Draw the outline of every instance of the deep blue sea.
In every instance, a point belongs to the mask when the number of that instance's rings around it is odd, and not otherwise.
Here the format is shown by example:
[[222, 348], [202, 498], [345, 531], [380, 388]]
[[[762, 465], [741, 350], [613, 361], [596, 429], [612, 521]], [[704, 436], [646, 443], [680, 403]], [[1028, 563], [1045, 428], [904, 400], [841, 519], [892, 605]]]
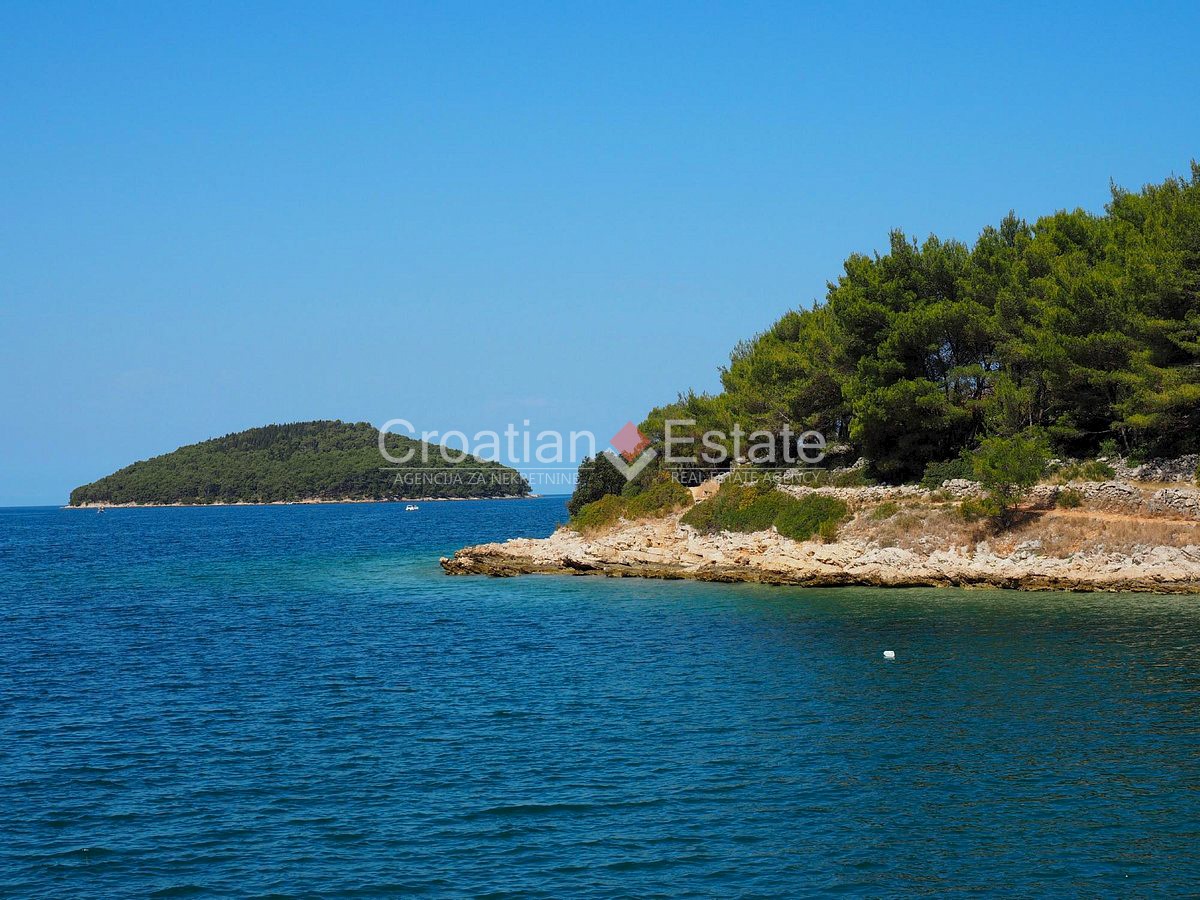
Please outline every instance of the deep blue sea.
[[1193, 893], [1200, 881], [1200, 601], [1193, 598], [924, 590], [802, 589], [568, 577], [446, 578], [437, 558], [469, 542], [548, 533], [565, 514], [561, 500], [426, 503], [415, 513], [393, 504], [89, 511], [0, 509], [0, 895], [18, 897], [223, 896], [795, 896], [799, 895]]

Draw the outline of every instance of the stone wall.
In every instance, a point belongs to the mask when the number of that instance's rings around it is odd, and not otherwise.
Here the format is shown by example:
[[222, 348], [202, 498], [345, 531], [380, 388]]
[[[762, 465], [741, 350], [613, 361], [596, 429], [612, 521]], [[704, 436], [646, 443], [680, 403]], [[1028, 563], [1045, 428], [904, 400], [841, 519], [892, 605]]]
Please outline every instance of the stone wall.
[[1178, 482], [1193, 483], [1196, 477], [1197, 467], [1200, 463], [1200, 453], [1172, 459], [1156, 459], [1133, 467], [1121, 458], [1103, 460], [1113, 467], [1116, 478], [1123, 481], [1156, 482]]

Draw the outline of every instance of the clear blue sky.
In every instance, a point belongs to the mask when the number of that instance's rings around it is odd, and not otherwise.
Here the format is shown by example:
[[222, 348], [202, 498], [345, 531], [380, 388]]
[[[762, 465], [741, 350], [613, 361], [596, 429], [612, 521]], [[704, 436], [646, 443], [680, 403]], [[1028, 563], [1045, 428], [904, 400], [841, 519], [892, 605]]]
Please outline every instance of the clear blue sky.
[[0, 422], [0, 504], [63, 503], [71, 487], [181, 444], [277, 420], [410, 418], [419, 428], [477, 430], [529, 418], [537, 428], [590, 428], [605, 436], [685, 388], [714, 389], [732, 344], [818, 297], [849, 251], [883, 248], [890, 227], [969, 240], [1012, 207], [1028, 218], [1063, 207], [1102, 208], [1110, 179], [1131, 187], [1185, 170], [1200, 150], [1200, 8], [1195, 4], [947, 5], [645, 4], [8, 4], [0, 10]]

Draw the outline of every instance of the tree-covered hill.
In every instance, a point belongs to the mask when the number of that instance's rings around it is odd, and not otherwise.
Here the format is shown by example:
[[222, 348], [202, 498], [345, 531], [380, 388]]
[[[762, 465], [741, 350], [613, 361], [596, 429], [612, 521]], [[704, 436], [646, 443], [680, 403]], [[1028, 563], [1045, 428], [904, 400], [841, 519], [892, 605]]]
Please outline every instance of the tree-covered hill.
[[[319, 500], [380, 500], [419, 497], [481, 497], [522, 496], [529, 493], [529, 484], [512, 468], [470, 457], [455, 463], [445, 461], [436, 447], [400, 435], [388, 434], [387, 447], [392, 457], [403, 458], [406, 451], [413, 450], [412, 460], [401, 467], [385, 460], [379, 452], [377, 428], [367, 423], [346, 423], [339, 421], [315, 421], [260, 427], [179, 448], [173, 452], [135, 463], [70, 493], [70, 504], [193, 504]], [[422, 445], [430, 449], [422, 460]]]
[[973, 246], [932, 236], [920, 243], [896, 230], [886, 254], [852, 254], [821, 304], [787, 313], [767, 331], [735, 347], [718, 395], [688, 394], [650, 414], [641, 430], [661, 442], [664, 418], [697, 419], [696, 432], [731, 429], [735, 421], [748, 429], [815, 428], [867, 458], [873, 475], [891, 482], [918, 479], [930, 463], [953, 459], [988, 437], [1035, 433], [1058, 453], [1078, 457], [1116, 451], [1137, 456], [1164, 456], [1200, 451], [1200, 165], [1192, 163], [1190, 177], [1169, 179], [1133, 192], [1114, 187], [1104, 214], [1061, 211], [1030, 224], [1011, 213], [996, 226], [985, 227]]

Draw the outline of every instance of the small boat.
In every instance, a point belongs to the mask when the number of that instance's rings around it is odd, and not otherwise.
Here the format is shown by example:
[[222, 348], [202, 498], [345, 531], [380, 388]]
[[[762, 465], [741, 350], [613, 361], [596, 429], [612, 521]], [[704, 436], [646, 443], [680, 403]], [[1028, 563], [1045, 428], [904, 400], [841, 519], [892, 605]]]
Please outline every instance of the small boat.
[[105, 507], [100, 505], [97, 509], [97, 514], [101, 514], [105, 512]]
[[405, 508], [406, 511], [414, 511], [419, 510], [419, 506], [414, 504], [407, 504]]

